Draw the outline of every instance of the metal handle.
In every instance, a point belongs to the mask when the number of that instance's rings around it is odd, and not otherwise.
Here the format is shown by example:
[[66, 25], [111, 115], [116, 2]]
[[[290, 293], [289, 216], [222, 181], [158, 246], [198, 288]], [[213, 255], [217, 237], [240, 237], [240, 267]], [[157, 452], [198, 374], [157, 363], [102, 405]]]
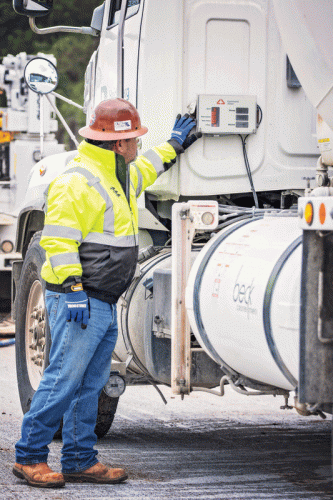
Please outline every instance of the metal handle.
[[317, 333], [319, 341], [325, 344], [333, 343], [333, 337], [329, 338], [323, 336], [323, 323], [322, 316], [324, 301], [324, 273], [323, 271], [319, 271], [318, 280], [318, 314]]
[[117, 97], [123, 98], [124, 94], [124, 48], [123, 44], [124, 38], [124, 31], [128, 0], [122, 0], [118, 30], [118, 34], [117, 57]]

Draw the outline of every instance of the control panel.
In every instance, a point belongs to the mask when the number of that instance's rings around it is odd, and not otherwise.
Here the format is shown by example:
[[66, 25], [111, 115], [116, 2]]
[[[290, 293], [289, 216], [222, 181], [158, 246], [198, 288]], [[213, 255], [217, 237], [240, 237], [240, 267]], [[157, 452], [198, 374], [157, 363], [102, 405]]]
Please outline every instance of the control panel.
[[198, 111], [197, 116], [198, 130], [205, 134], [215, 135], [238, 134], [251, 134], [256, 133], [257, 125], [257, 100], [256, 96], [244, 95], [214, 95], [200, 94], [198, 97]]
[[214, 230], [217, 226], [219, 221], [218, 214], [219, 216], [218, 207], [218, 203], [212, 200], [208, 201], [196, 201], [192, 200], [188, 202], [190, 209], [190, 215], [193, 219], [194, 226], [197, 231]]

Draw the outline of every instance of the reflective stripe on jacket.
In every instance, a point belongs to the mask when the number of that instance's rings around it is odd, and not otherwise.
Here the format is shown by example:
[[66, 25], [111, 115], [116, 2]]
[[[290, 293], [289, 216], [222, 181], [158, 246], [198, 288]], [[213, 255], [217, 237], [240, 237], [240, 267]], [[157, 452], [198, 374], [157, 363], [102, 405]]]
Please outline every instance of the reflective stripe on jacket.
[[46, 250], [46, 260], [42, 268], [42, 277], [48, 283], [61, 285], [69, 276], [82, 276], [83, 284], [89, 295], [115, 302], [126, 289], [133, 277], [137, 261], [138, 247], [138, 211], [136, 198], [162, 174], [174, 161], [177, 154], [174, 148], [168, 143], [155, 147], [137, 158], [130, 166], [130, 207], [127, 201], [122, 185], [117, 176], [117, 161], [123, 160], [114, 153], [84, 142], [79, 145], [78, 154], [69, 164], [66, 171], [53, 180], [49, 187], [47, 195], [45, 223], [40, 244]]

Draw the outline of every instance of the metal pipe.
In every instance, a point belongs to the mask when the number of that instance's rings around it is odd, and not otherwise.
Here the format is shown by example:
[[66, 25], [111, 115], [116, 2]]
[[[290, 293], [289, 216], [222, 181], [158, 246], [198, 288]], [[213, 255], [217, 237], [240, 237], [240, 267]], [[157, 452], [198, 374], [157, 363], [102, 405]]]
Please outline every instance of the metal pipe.
[[274, 389], [270, 391], [249, 391], [245, 389], [242, 389], [235, 384], [231, 379], [228, 379], [230, 386], [237, 392], [243, 395], [250, 396], [270, 395], [276, 395], [280, 393], [280, 389]]
[[221, 378], [220, 383], [220, 392], [217, 391], [213, 389], [204, 388], [200, 387], [193, 387], [192, 390], [195, 391], [207, 392], [220, 397], [224, 396], [225, 392], [224, 391], [224, 385], [227, 383], [229, 383], [229, 377], [226, 375], [225, 375]]
[[124, 57], [124, 49], [123, 45], [124, 37], [124, 29], [127, 10], [127, 4], [128, 4], [127, 0], [122, 0], [118, 30], [117, 58], [117, 97], [123, 98], [124, 94], [123, 84], [124, 74], [124, 63], [123, 65]]
[[40, 35], [51, 34], [51, 33], [62, 32], [77, 33], [84, 34], [88, 34], [94, 36], [98, 36], [99, 32], [91, 27], [80, 27], [60, 26], [50, 27], [41, 29], [36, 26], [34, 17], [29, 17], [29, 24], [32, 31]]
[[294, 407], [299, 414], [303, 416], [314, 416], [319, 415], [322, 419], [326, 419], [326, 415], [322, 412], [320, 408], [321, 404], [319, 403], [318, 403], [314, 405], [309, 405], [305, 403], [299, 403], [297, 395], [294, 399]]
[[76, 146], [77, 148], [79, 145], [79, 143], [76, 138], [72, 131], [70, 129], [60, 112], [59, 112], [57, 108], [53, 103], [48, 94], [46, 94], [46, 98], [47, 97], [50, 104], [54, 110], [56, 114], [64, 126], [66, 130], [70, 136], [72, 140]]
[[71, 100], [53, 91], [52, 94], [56, 97], [76, 107], [81, 110], [85, 109], [82, 106]]
[[[191, 391], [198, 391], [207, 392], [216, 395], [220, 397], [224, 396], [224, 385], [228, 383], [232, 389], [239, 393], [243, 395], [250, 396], [273, 395], [281, 395], [281, 389], [273, 389], [269, 391], [249, 391], [245, 389], [242, 389], [235, 384], [232, 379], [228, 375], [224, 375], [221, 379], [220, 384], [220, 392], [213, 389], [210, 389], [198, 387], [193, 387]], [[282, 391], [285, 392], [287, 391]]]
[[191, 265], [191, 245], [195, 230], [189, 214], [190, 207], [188, 203], [175, 203], [172, 208], [172, 281], [171, 304], [171, 389], [174, 394], [180, 394], [182, 397], [190, 392], [191, 353], [190, 332], [190, 327], [185, 306], [185, 289]]
[[40, 155], [41, 159], [43, 159], [44, 147], [44, 98], [43, 94], [39, 94], [38, 97], [39, 106], [40, 130]]
[[324, 164], [322, 160], [322, 156], [320, 156], [317, 161], [316, 172], [316, 182], [318, 187], [327, 186], [329, 186], [330, 182], [328, 175], [328, 166]]

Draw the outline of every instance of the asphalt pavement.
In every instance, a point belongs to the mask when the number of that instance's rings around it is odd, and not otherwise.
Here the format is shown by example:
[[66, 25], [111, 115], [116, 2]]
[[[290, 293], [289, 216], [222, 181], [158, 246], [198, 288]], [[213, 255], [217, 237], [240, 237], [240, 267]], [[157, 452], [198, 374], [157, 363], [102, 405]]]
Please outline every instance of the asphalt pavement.
[[[267, 499], [272, 500], [333, 499], [330, 453], [331, 417], [323, 420], [318, 417], [301, 417], [293, 410], [281, 411], [280, 407], [284, 402], [283, 398], [263, 397], [245, 397], [234, 392], [230, 387], [226, 387], [226, 395], [222, 398], [209, 394], [196, 392], [182, 401], [177, 397], [172, 399], [169, 388], [161, 387], [168, 402], [166, 407], [153, 387], [129, 387], [121, 397], [114, 423], [107, 436], [98, 441], [99, 460], [105, 464], [127, 468], [130, 480], [118, 485], [67, 484], [62, 490], [33, 488], [13, 476], [11, 470], [14, 460], [14, 445], [19, 436], [22, 417], [16, 384], [15, 363], [15, 346], [0, 348], [0, 500], [93, 500], [120, 499], [136, 500], [187, 499], [250, 500]], [[53, 441], [50, 446], [49, 465], [56, 470], [60, 470], [61, 441]]]

